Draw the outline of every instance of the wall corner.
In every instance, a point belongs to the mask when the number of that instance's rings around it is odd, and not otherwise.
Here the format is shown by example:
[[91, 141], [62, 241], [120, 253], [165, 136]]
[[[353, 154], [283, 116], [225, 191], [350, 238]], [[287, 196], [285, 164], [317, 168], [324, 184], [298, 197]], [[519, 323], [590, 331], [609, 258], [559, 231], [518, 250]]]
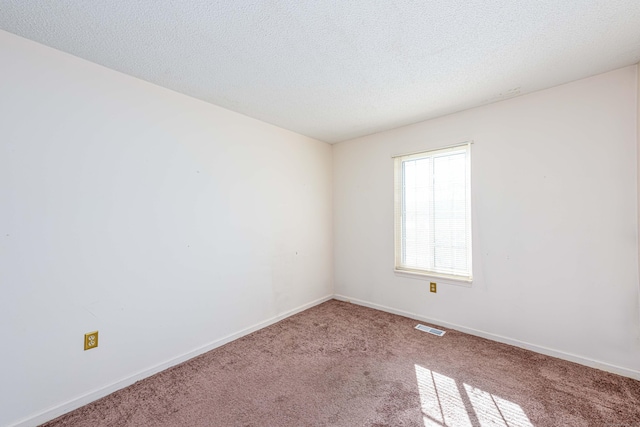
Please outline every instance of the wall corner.
[[[636, 137], [637, 141], [636, 148], [637, 163], [636, 164], [637, 186], [637, 214], [638, 218], [637, 225], [638, 267], [638, 314], [639, 326], [640, 324], [640, 61], [636, 66]], [[638, 340], [640, 340], [640, 334], [639, 332]]]

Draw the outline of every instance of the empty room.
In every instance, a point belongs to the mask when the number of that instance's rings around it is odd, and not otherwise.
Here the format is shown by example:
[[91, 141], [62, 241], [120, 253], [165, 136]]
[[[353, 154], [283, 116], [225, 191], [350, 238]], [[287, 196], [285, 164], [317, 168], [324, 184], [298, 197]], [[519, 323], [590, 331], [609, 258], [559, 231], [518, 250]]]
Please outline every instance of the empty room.
[[640, 197], [640, 4], [637, 0], [447, 1], [246, 1], [0, 0], [0, 427], [125, 426], [357, 426], [484, 427], [581, 426], [640, 427]]

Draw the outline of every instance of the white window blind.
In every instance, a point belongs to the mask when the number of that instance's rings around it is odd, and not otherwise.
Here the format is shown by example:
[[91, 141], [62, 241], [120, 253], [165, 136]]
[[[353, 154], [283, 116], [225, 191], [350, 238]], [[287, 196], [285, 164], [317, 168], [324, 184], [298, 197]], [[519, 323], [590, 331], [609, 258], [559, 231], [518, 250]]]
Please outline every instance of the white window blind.
[[395, 179], [395, 270], [455, 278], [467, 281], [472, 280], [471, 240], [470, 144], [409, 155], [394, 157]]

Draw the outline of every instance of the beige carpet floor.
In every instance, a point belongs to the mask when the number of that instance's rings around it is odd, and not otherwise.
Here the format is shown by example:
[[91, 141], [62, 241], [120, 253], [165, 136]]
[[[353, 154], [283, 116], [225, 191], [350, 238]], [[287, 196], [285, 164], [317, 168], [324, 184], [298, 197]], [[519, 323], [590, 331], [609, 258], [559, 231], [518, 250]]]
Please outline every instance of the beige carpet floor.
[[640, 427], [640, 382], [627, 378], [450, 330], [442, 338], [416, 330], [414, 320], [338, 301], [332, 300], [153, 376], [45, 424], [49, 427], [76, 426], [96, 427], [105, 426], [380, 426], [488, 427], [547, 426]]

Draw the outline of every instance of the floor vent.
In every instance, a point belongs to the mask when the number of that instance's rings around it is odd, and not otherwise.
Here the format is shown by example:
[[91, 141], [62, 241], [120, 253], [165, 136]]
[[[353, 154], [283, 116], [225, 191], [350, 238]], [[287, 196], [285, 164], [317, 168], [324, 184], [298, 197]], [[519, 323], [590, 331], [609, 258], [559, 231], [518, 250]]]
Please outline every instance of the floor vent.
[[427, 332], [437, 336], [442, 336], [446, 333], [444, 331], [427, 326], [420, 324], [419, 324], [414, 328], [422, 331]]

